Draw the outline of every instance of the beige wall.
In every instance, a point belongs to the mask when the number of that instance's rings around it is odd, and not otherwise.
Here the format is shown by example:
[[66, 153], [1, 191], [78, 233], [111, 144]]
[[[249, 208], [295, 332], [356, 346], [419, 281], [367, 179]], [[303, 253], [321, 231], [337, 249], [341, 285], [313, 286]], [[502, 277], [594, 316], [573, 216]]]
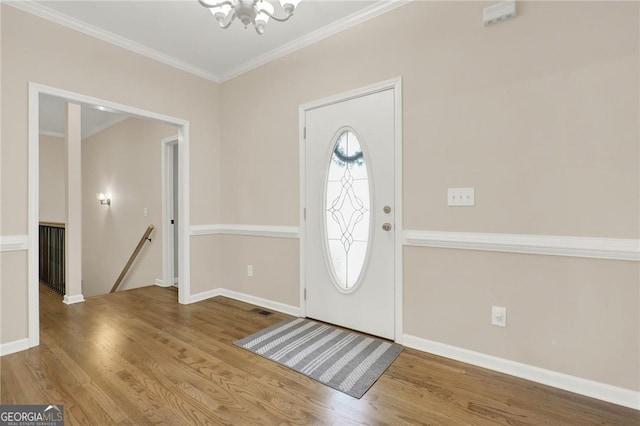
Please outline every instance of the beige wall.
[[[27, 196], [28, 176], [27, 136], [28, 128], [28, 82], [35, 82], [187, 120], [190, 122], [190, 146], [191, 190], [190, 219], [192, 224], [219, 223], [220, 180], [218, 167], [220, 150], [220, 86], [211, 82], [141, 56], [2, 4], [2, 46], [2, 79], [1, 180], [2, 236], [27, 234], [28, 208]], [[11, 282], [3, 279], [0, 312], [2, 326], [0, 344], [26, 337], [27, 287], [27, 271], [25, 265], [3, 261], [3, 276], [12, 276]], [[191, 266], [192, 292], [200, 292], [219, 287], [218, 257], [195, 254]], [[19, 332], [7, 331], [8, 325]], [[216, 245], [212, 236], [210, 246]], [[14, 255], [3, 253], [3, 258]]]
[[[298, 264], [295, 260], [299, 258], [299, 240], [295, 239], [223, 235], [222, 240], [222, 279], [223, 287], [239, 292], [297, 307], [300, 303], [299, 288], [300, 278]], [[253, 265], [253, 277], [247, 277], [247, 265]]]
[[[85, 297], [108, 293], [149, 225], [155, 226], [150, 243], [146, 243], [119, 288], [123, 290], [154, 284], [156, 279], [162, 279], [162, 184], [161, 139], [177, 134], [177, 128], [139, 119], [130, 118], [91, 137], [84, 139], [82, 143], [82, 204], [83, 212], [82, 271], [83, 281], [82, 292]], [[111, 206], [101, 205], [95, 197], [98, 192], [111, 193], [112, 201]], [[148, 216], [144, 217], [144, 207]]]
[[[223, 84], [224, 112], [222, 181], [235, 183], [223, 189], [223, 221], [233, 223], [296, 224], [298, 220], [298, 104], [398, 76], [403, 77], [404, 149], [404, 191], [405, 227], [409, 229], [636, 238], [639, 233], [638, 166], [639, 146], [638, 15], [636, 2], [563, 2], [518, 3], [518, 18], [486, 29], [481, 24], [483, 2], [415, 2]], [[459, 186], [475, 186], [477, 205], [471, 209], [452, 209], [446, 207], [446, 189]], [[252, 126], [238, 124], [248, 113], [252, 118]]]
[[[639, 238], [639, 4], [635, 2], [518, 2], [518, 18], [486, 29], [481, 25], [483, 2], [414, 2], [239, 77], [222, 85], [223, 128], [222, 199], [224, 223], [279, 225], [298, 225], [298, 105], [310, 101], [399, 76], [403, 77], [404, 229], [621, 238]], [[404, 251], [404, 329], [410, 335], [640, 391], [640, 330], [639, 263], [628, 262], [406, 247]], [[259, 270], [252, 282], [246, 278], [246, 266], [257, 256], [243, 237], [227, 236], [224, 245], [233, 249], [232, 261], [222, 263], [225, 288], [266, 296], [282, 303], [294, 303], [299, 291], [293, 278], [298, 270], [297, 250], [281, 252], [278, 272], [259, 282]], [[447, 208], [447, 187], [475, 186], [475, 208]], [[490, 326], [491, 305], [507, 306], [509, 322], [507, 329]], [[280, 240], [260, 241], [261, 252], [277, 252]], [[240, 120], [252, 116], [251, 126]]]
[[[406, 229], [632, 238], [639, 238], [639, 26], [638, 2], [518, 2], [518, 18], [489, 28], [481, 27], [482, 2], [414, 2], [283, 58], [219, 86], [2, 5], [2, 206], [2, 235], [26, 234], [27, 214], [27, 81], [35, 81], [191, 120], [191, 224], [220, 223], [298, 225], [298, 105], [401, 75], [403, 79], [404, 149], [404, 220]], [[406, 247], [404, 251], [404, 329], [411, 335], [640, 391], [639, 263], [628, 262]], [[293, 305], [298, 301], [298, 252], [295, 241], [237, 236], [201, 236], [192, 238], [192, 294], [221, 287]], [[3, 252], [2, 343], [18, 339], [26, 333], [26, 265], [18, 261], [7, 266]], [[477, 201], [475, 208], [446, 208], [446, 187], [475, 186]], [[509, 324], [505, 330], [489, 326], [490, 305], [507, 305]], [[246, 278], [246, 264], [254, 264], [254, 279]], [[6, 329], [8, 317], [18, 331]]]
[[[27, 251], [0, 252], [0, 279], [2, 284], [0, 287], [0, 300], [7, 305], [13, 301], [27, 300], [27, 290], [26, 286], [19, 285], [25, 278], [27, 271]], [[2, 338], [2, 343], [13, 342], [27, 338], [28, 328], [28, 311], [25, 309], [15, 309], [12, 316], [5, 315], [6, 310], [3, 306], [3, 311], [0, 331]]]
[[39, 154], [40, 158], [39, 177], [40, 192], [39, 193], [39, 221], [65, 223], [66, 219], [66, 165], [65, 142], [65, 138], [44, 135], [40, 135]]
[[[599, 260], [578, 258], [408, 247], [404, 251], [404, 280], [405, 333], [503, 358], [631, 389], [639, 390], [640, 366], [640, 327], [639, 312], [640, 288], [637, 262]], [[491, 305], [508, 307], [506, 329], [490, 325]]]

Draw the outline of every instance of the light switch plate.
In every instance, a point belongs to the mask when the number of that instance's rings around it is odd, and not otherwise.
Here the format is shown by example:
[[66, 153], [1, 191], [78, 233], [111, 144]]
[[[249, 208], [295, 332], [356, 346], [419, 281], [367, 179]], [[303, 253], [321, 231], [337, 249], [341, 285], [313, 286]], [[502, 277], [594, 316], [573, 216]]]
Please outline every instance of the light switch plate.
[[507, 0], [500, 3], [490, 6], [483, 8], [483, 20], [484, 26], [489, 26], [503, 21], [509, 19], [516, 17], [516, 4], [515, 0]]
[[475, 206], [475, 188], [448, 188], [448, 206]]

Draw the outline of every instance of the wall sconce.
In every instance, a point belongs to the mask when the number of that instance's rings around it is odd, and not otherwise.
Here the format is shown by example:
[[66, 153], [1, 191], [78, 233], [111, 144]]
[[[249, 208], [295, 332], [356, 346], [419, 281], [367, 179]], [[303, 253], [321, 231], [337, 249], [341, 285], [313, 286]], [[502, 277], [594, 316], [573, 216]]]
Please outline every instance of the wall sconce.
[[96, 194], [96, 195], [101, 205], [110, 205], [111, 203], [111, 199], [109, 194], [99, 193]]

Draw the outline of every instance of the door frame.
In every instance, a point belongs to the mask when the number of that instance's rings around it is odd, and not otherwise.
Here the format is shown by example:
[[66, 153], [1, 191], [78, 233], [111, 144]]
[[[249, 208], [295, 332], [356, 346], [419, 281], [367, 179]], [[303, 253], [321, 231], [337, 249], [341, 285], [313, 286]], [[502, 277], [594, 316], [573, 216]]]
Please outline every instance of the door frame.
[[179, 273], [180, 279], [178, 295], [178, 303], [183, 304], [190, 304], [190, 264], [189, 199], [190, 195], [189, 134], [189, 121], [98, 98], [29, 81], [28, 91], [29, 95], [28, 130], [28, 251], [28, 333], [29, 347], [38, 346], [40, 341], [39, 310], [39, 264], [38, 260], [39, 234], [39, 95], [44, 94], [62, 98], [70, 102], [100, 106], [137, 118], [147, 119], [177, 127], [178, 132], [179, 166], [179, 211], [182, 218], [179, 225]]
[[304, 104], [299, 106], [299, 127], [300, 215], [300, 229], [299, 233], [300, 243], [300, 315], [305, 318], [307, 312], [306, 299], [306, 256], [305, 252], [306, 236], [305, 202], [306, 198], [306, 163], [305, 134], [306, 112], [338, 103], [388, 90], [394, 90], [394, 181], [395, 225], [394, 252], [395, 256], [394, 269], [394, 295], [395, 341], [401, 344], [403, 336], [403, 282], [402, 237], [403, 229], [402, 220], [403, 214], [402, 205], [402, 133], [402, 77], [392, 79]]
[[[178, 226], [178, 234], [180, 231], [180, 216], [177, 221], [172, 227], [170, 221], [173, 217], [174, 194], [173, 193], [174, 169], [174, 147], [179, 144], [180, 139], [179, 134], [165, 138], [161, 140], [162, 182], [162, 243], [163, 273], [162, 286], [167, 287], [173, 287], [176, 274], [174, 268], [175, 257], [174, 252], [174, 226]], [[181, 250], [178, 247], [178, 258]], [[180, 190], [178, 190], [178, 199], [180, 196]]]

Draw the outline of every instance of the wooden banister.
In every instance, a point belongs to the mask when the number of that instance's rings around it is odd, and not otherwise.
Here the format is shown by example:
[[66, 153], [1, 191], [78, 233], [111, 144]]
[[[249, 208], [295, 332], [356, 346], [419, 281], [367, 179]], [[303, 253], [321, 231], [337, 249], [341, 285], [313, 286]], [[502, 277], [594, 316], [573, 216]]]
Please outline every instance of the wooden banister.
[[57, 228], [66, 228], [66, 224], [65, 223], [57, 222], [50, 222], [43, 221], [39, 222], [39, 225]]
[[139, 242], [125, 266], [111, 289], [110, 293], [114, 293], [117, 289], [123, 280], [131, 266], [135, 260], [142, 248], [147, 239], [150, 241], [149, 236], [154, 229], [154, 225], [150, 225], [145, 232]]

